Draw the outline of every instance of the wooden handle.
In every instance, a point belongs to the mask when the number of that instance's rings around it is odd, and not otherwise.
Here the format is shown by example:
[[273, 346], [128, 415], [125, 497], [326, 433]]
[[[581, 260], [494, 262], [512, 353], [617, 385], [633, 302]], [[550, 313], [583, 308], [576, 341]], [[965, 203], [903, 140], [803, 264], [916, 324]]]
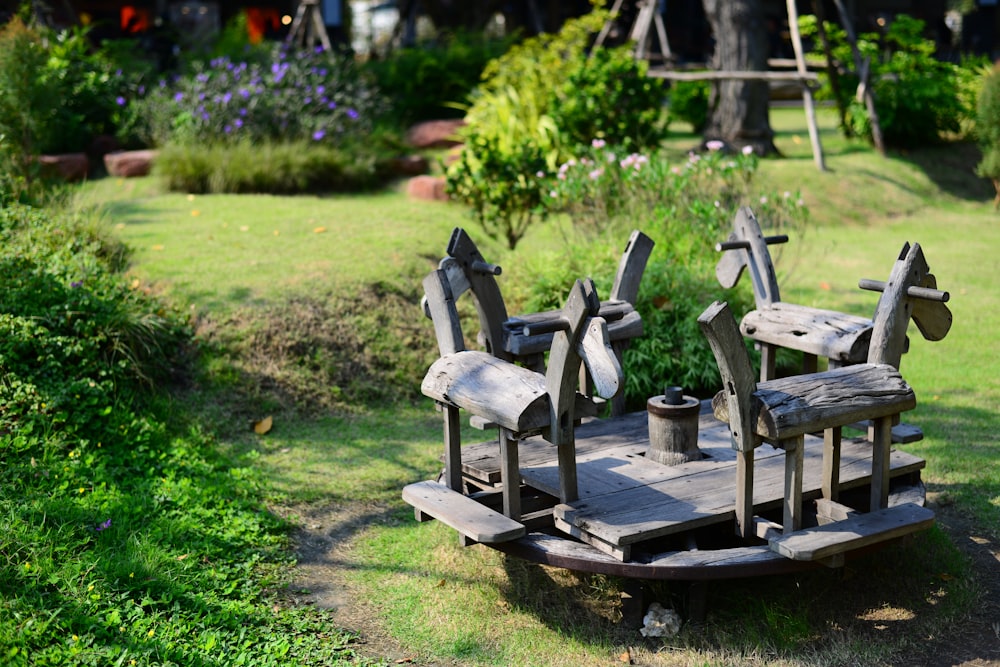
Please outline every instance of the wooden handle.
[[570, 322], [564, 318], [559, 317], [553, 319], [530, 323], [525, 325], [523, 330], [525, 336], [533, 336], [553, 333], [559, 331], [566, 331], [570, 329]]
[[[950, 297], [949, 292], [936, 289], [916, 286], [911, 286], [906, 290], [909, 297], [944, 303], [949, 301]], [[886, 286], [886, 282], [877, 280], [865, 279], [859, 280], [859, 288], [870, 291], [883, 292]]]
[[[733, 241], [727, 241], [716, 244], [715, 249], [720, 252], [739, 249], [749, 249], [750, 245], [749, 241], [743, 240], [737, 240]], [[787, 243], [790, 238], [786, 235], [765, 236], [764, 240], [767, 245], [780, 244]]]
[[471, 270], [477, 273], [486, 274], [491, 274], [495, 276], [501, 275], [502, 271], [500, 266], [483, 261], [475, 260], [470, 265]]

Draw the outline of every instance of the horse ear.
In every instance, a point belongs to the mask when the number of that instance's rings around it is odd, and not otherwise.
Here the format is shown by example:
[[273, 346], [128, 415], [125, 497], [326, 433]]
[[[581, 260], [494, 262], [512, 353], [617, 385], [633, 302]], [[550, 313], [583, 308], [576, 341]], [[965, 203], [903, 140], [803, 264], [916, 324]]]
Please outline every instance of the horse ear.
[[623, 387], [623, 371], [610, 343], [606, 321], [600, 317], [591, 317], [587, 323], [587, 329], [584, 333], [577, 348], [578, 353], [583, 361], [594, 384], [594, 392], [603, 399], [610, 399], [618, 395]]

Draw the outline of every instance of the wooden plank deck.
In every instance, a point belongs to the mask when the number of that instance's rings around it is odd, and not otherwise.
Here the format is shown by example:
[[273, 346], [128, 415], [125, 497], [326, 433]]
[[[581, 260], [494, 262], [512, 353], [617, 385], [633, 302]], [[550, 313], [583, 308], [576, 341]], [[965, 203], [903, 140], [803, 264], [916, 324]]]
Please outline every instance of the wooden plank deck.
[[[703, 410], [699, 425], [699, 445], [707, 458], [674, 466], [664, 466], [643, 457], [648, 445], [647, 417], [645, 412], [583, 423], [576, 430], [579, 501], [554, 507], [554, 521], [563, 531], [625, 553], [632, 544], [712, 524], [735, 520], [735, 453], [731, 448], [727, 426]], [[522, 478], [527, 485], [553, 495], [558, 495], [559, 476], [555, 449], [539, 437], [523, 440], [519, 447]], [[765, 444], [756, 450], [754, 504], [758, 512], [782, 506], [784, 490], [784, 452]], [[841, 456], [841, 490], [868, 485], [871, 478], [871, 448], [869, 443], [844, 440]], [[499, 458], [495, 441], [462, 447], [463, 471], [479, 481], [499, 483]], [[803, 497], [807, 500], [821, 496], [822, 438], [805, 436]], [[902, 451], [891, 452], [891, 478], [923, 469], [924, 460]]]

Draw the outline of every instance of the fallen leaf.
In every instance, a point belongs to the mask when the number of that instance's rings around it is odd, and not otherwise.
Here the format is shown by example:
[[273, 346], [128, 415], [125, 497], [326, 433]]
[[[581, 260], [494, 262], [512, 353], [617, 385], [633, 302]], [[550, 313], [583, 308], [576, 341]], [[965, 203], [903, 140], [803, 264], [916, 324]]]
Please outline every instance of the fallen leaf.
[[831, 288], [830, 284], [824, 281], [821, 281], [819, 286], [822, 290], [829, 291]]
[[619, 661], [626, 664], [633, 664], [633, 662], [630, 650], [626, 650], [626, 651], [622, 653], [619, 657]]
[[440, 579], [438, 583], [437, 581], [436, 587], [441, 587], [445, 586], [446, 582], [446, 580], [444, 579]]
[[177, 557], [178, 562], [179, 561], [182, 561], [188, 558], [189, 554], [184, 554], [182, 555]]
[[324, 233], [326, 230], [326, 228], [321, 226], [319, 227], [314, 228], [313, 232], [318, 234], [320, 233]]
[[156, 244], [151, 247], [152, 250], [157, 251], [162, 251], [165, 247], [161, 244]]
[[409, 657], [405, 658], [396, 659], [395, 664], [406, 664], [413, 663], [414, 659], [413, 657]]
[[944, 581], [950, 581], [954, 579], [954, 576], [948, 573], [942, 573], [938, 575], [941, 580]]
[[279, 236], [280, 234], [279, 230], [274, 230], [273, 234], [275, 235], [273, 236]]
[[195, 197], [196, 196], [192, 194], [188, 194], [187, 196], [187, 200], [190, 201], [194, 201]]
[[254, 423], [253, 428], [254, 432], [260, 435], [263, 435], [267, 433], [271, 430], [273, 423], [273, 419], [270, 415], [263, 419]]
[[191, 211], [191, 215], [195, 217], [199, 216], [200, 215], [200, 211], [196, 209], [195, 209]]
[[244, 225], [239, 228], [241, 232], [245, 232], [249, 230], [249, 227], [245, 225]]

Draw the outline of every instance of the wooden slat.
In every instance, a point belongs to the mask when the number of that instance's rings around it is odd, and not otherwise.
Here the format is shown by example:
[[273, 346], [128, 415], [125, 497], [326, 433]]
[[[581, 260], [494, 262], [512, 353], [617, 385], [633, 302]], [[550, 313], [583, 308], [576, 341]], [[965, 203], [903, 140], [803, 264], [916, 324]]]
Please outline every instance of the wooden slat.
[[402, 493], [403, 499], [422, 513], [433, 517], [474, 541], [486, 544], [503, 542], [523, 537], [526, 533], [525, 527], [520, 523], [484, 506], [473, 499], [454, 491], [435, 481], [424, 481], [405, 486]]
[[610, 299], [635, 304], [640, 284], [650, 255], [655, 244], [650, 237], [638, 230], [634, 230], [631, 235], [621, 258], [610, 295]]
[[[703, 473], [677, 477], [657, 483], [635, 486], [623, 491], [584, 499], [574, 503], [556, 506], [554, 517], [580, 527], [612, 544], [629, 544], [730, 520], [735, 517], [734, 464], [723, 466], [707, 466]], [[781, 507], [784, 502], [785, 487], [784, 483], [785, 465], [782, 451], [765, 446], [755, 450], [755, 479], [753, 505], [757, 513]], [[869, 484], [871, 477], [871, 447], [866, 443], [844, 442], [842, 448], [841, 490]], [[822, 483], [821, 472], [822, 442], [809, 436], [804, 452], [803, 499], [820, 497]], [[893, 477], [924, 468], [924, 461], [906, 452], [892, 452], [890, 463]], [[534, 484], [531, 473], [522, 468], [522, 474], [529, 485]]]
[[794, 560], [814, 561], [898, 537], [927, 528], [934, 522], [934, 512], [914, 504], [905, 504], [869, 513], [852, 515], [844, 520], [771, 539], [768, 544], [773, 551]]
[[843, 313], [782, 302], [776, 302], [767, 307], [748, 312], [741, 322], [740, 328], [743, 334], [757, 341], [800, 351], [845, 363], [861, 363], [866, 360], [872, 329], [872, 320]]

